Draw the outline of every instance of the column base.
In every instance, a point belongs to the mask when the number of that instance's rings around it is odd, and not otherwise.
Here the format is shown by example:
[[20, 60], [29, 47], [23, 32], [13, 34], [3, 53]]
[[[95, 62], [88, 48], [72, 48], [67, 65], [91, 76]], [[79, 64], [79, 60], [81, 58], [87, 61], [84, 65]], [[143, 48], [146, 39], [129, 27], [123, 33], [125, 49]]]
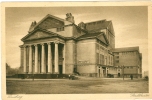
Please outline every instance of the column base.
[[28, 74], [35, 74], [32, 72], [28, 72]]
[[34, 72], [34, 74], [41, 74], [38, 72]]
[[40, 72], [42, 73], [38, 73], [41, 74], [48, 74], [45, 72]]
[[59, 74], [59, 72], [55, 72], [52, 74]]
[[47, 72], [49, 73], [45, 73], [48, 74], [54, 74], [51, 72]]

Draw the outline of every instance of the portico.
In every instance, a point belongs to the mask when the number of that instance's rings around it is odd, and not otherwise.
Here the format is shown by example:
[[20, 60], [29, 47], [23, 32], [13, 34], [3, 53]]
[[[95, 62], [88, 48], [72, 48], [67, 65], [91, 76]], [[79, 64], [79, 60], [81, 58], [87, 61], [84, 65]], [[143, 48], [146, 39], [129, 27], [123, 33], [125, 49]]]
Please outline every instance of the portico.
[[58, 41], [51, 41], [53, 42], [48, 42], [33, 44], [25, 44], [21, 46], [24, 48], [24, 56], [23, 61], [25, 62], [23, 62], [24, 73], [25, 73], [29, 72], [27, 73], [41, 74], [39, 73], [44, 74], [48, 73], [53, 74], [64, 74], [65, 72], [65, 44]]

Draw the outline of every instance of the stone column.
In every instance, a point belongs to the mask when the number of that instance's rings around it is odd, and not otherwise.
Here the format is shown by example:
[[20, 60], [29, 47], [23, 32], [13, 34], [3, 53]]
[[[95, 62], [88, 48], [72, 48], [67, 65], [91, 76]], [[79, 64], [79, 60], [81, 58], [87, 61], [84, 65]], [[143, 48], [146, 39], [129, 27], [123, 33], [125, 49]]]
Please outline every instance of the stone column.
[[26, 73], [26, 46], [24, 46], [24, 73]]
[[65, 74], [65, 45], [64, 43], [63, 52], [63, 56], [64, 60], [63, 61], [63, 74]]
[[52, 56], [51, 47], [51, 43], [47, 43], [48, 45], [48, 73], [52, 73]]
[[59, 43], [55, 42], [55, 73], [58, 73], [58, 44]]
[[102, 66], [101, 69], [101, 77], [104, 77], [103, 70]]
[[32, 45], [29, 45], [29, 73], [32, 73]]
[[35, 71], [33, 72], [38, 73], [38, 48], [37, 44], [33, 46], [35, 46], [35, 66], [34, 67]]
[[107, 76], [107, 65], [106, 67], [106, 78]]
[[41, 53], [42, 51], [41, 56], [41, 72], [44, 73], [45, 73], [45, 51], [44, 44], [41, 44], [42, 48], [42, 49]]

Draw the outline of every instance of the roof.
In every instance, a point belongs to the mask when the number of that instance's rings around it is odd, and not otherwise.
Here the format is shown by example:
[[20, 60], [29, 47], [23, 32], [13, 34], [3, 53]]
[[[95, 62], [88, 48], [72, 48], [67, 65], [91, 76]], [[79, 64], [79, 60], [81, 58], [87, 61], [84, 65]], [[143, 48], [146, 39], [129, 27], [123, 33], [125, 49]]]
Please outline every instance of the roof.
[[[35, 28], [43, 22], [46, 18], [51, 17], [63, 22], [64, 22], [64, 19], [62, 19], [58, 17], [54, 16], [50, 14], [47, 14], [44, 18], [37, 23], [33, 28]], [[30, 32], [30, 31], [29, 30], [29, 32]]]
[[88, 33], [81, 36], [76, 39], [78, 40], [85, 39], [96, 38], [103, 42], [104, 44], [108, 45], [109, 43], [104, 33], [102, 32], [98, 32], [96, 33]]
[[83, 23], [85, 24], [94, 23], [95, 22], [106, 21], [106, 19], [102, 19], [104, 20], [98, 20], [89, 22]]
[[77, 38], [77, 39], [88, 38], [92, 38], [97, 36], [102, 33], [97, 32], [99, 33], [91, 33], [85, 34]]
[[[101, 21], [90, 22], [89, 23], [85, 23], [85, 26], [87, 24], [86, 29], [86, 30], [91, 31], [97, 31], [102, 29], [106, 29], [109, 25], [111, 22], [111, 21], [102, 20], [101, 23], [98, 24], [98, 23], [99, 22]], [[92, 25], [90, 25], [90, 28], [89, 25], [90, 24], [92, 23], [97, 23], [97, 24], [93, 25], [96, 27], [92, 27]]]
[[138, 46], [136, 47], [127, 47], [121, 48], [117, 48], [110, 50], [113, 52], [119, 52], [132, 51], [139, 51], [139, 47]]

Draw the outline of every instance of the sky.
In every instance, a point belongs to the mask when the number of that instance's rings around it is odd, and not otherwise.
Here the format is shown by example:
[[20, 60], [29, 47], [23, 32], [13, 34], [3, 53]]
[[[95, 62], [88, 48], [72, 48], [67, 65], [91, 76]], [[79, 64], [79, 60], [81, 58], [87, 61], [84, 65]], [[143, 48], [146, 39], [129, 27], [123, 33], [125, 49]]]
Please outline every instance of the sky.
[[87, 22], [105, 19], [107, 20], [111, 20], [112, 21], [115, 33], [115, 47], [117, 48], [126, 47], [139, 46], [140, 50], [142, 54], [142, 61], [143, 71], [149, 70], [148, 69], [148, 8], [145, 6], [103, 6], [97, 6], [95, 7], [10, 7], [6, 8], [5, 13], [5, 29], [6, 35], [5, 33], [6, 49], [6, 63], [7, 63], [13, 68], [21, 67], [20, 66], [20, 49], [19, 45], [22, 45], [23, 43], [21, 40], [28, 32], [30, 26], [33, 21], [34, 21], [38, 22], [48, 14], [52, 14], [53, 15], [61, 18], [64, 19], [66, 18], [66, 13], [70, 13], [74, 16], [75, 24], [77, 24], [83, 21], [83, 22]]

